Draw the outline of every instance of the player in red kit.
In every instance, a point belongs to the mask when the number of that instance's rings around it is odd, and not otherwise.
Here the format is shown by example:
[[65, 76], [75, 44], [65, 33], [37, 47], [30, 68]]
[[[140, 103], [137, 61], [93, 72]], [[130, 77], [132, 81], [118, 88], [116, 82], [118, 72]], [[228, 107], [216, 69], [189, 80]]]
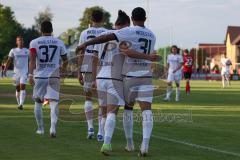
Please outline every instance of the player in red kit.
[[190, 94], [190, 81], [192, 72], [193, 62], [194, 62], [193, 57], [192, 57], [187, 49], [185, 49], [183, 55], [183, 59], [184, 63], [183, 68], [184, 78], [186, 81], [186, 93], [189, 94]]

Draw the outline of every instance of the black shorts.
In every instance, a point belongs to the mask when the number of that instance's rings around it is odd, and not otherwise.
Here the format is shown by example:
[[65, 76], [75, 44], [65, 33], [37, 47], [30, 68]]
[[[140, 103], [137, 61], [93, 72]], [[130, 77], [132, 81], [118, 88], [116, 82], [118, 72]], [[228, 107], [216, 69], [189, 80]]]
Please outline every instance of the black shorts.
[[190, 72], [184, 72], [184, 78], [187, 79], [191, 79], [191, 77], [192, 73]]

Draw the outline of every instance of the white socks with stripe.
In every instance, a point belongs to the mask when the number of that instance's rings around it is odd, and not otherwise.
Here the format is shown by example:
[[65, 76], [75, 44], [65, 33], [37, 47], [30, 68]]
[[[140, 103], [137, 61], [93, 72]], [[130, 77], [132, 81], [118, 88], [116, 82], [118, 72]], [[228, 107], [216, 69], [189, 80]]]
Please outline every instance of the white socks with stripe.
[[171, 95], [172, 91], [172, 86], [167, 86], [167, 89], [166, 98], [169, 99]]
[[18, 105], [23, 105], [25, 100], [26, 95], [26, 91], [24, 90], [20, 90], [20, 104]]
[[132, 147], [134, 145], [133, 138], [133, 111], [131, 110], [124, 110], [123, 115], [123, 124], [125, 135], [127, 141], [127, 145], [130, 147]]
[[39, 103], [35, 102], [35, 106], [34, 111], [36, 121], [38, 126], [38, 130], [44, 130], [43, 123], [42, 107], [42, 103]]
[[150, 110], [146, 110], [142, 112], [142, 118], [143, 118], [142, 122], [143, 138], [141, 147], [141, 151], [148, 152], [150, 138], [153, 126], [153, 122], [152, 111]]
[[86, 100], [85, 103], [84, 108], [87, 121], [88, 126], [88, 130], [91, 128], [93, 128], [93, 108], [92, 101]]
[[50, 115], [51, 117], [51, 122], [50, 133], [56, 133], [56, 128], [58, 117], [59, 110], [58, 106], [58, 102], [56, 101], [50, 101], [49, 103], [51, 111]]
[[104, 131], [105, 129], [104, 143], [107, 144], [111, 144], [111, 141], [113, 133], [115, 128], [116, 122], [116, 114], [114, 113], [109, 113], [108, 112], [106, 121], [105, 126], [105, 127]]

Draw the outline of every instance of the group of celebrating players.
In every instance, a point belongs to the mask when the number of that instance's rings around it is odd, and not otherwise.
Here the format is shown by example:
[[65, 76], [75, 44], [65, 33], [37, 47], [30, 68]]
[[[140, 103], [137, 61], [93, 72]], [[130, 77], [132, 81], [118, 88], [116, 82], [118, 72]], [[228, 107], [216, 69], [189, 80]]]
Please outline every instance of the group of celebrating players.
[[[143, 8], [138, 7], [132, 10], [131, 18], [122, 10], [118, 10], [118, 16], [115, 22], [115, 30], [108, 30], [102, 27], [103, 13], [101, 10], [93, 10], [91, 17], [92, 23], [90, 27], [82, 32], [76, 52], [79, 68], [78, 77], [79, 81], [83, 86], [86, 98], [84, 106], [88, 128], [87, 135], [88, 140], [94, 138], [93, 112], [92, 93], [94, 88], [97, 88], [99, 106], [98, 121], [98, 127], [97, 141], [104, 141], [100, 151], [105, 155], [110, 155], [112, 150], [111, 141], [114, 131], [116, 123], [116, 116], [120, 106], [124, 106], [123, 117], [123, 126], [127, 143], [125, 150], [129, 152], [134, 151], [133, 130], [133, 106], [137, 100], [142, 112], [142, 142], [140, 148], [139, 156], [147, 156], [149, 148], [149, 143], [153, 126], [153, 115], [151, 109], [154, 88], [152, 82], [152, 72], [151, 65], [153, 61], [158, 61], [162, 58], [155, 53], [154, 49], [156, 38], [153, 32], [145, 27], [146, 13]], [[56, 137], [56, 128], [58, 117], [58, 109], [60, 82], [60, 75], [65, 72], [68, 64], [67, 51], [62, 41], [52, 36], [53, 29], [52, 23], [48, 21], [44, 21], [41, 25], [42, 36], [31, 41], [29, 50], [23, 47], [23, 38], [19, 35], [16, 40], [17, 48], [12, 49], [9, 54], [9, 58], [5, 70], [6, 71], [12, 61], [14, 61], [14, 77], [17, 88], [16, 93], [19, 109], [23, 109], [23, 105], [26, 93], [25, 86], [28, 77], [30, 83], [33, 87], [33, 98], [35, 102], [34, 112], [38, 128], [36, 134], [44, 134], [42, 107], [45, 99], [49, 102], [51, 119], [50, 137]], [[168, 83], [167, 92], [165, 100], [169, 102], [172, 90], [172, 82], [176, 82], [176, 101], [179, 101], [180, 91], [179, 85], [182, 78], [182, 65], [183, 67], [184, 75], [187, 80], [186, 91], [189, 95], [190, 91], [189, 80], [191, 76], [193, 60], [187, 49], [184, 52], [184, 56], [180, 55], [179, 50], [177, 46], [172, 46], [171, 53], [167, 58], [168, 68]], [[132, 19], [133, 26], [130, 25]]]

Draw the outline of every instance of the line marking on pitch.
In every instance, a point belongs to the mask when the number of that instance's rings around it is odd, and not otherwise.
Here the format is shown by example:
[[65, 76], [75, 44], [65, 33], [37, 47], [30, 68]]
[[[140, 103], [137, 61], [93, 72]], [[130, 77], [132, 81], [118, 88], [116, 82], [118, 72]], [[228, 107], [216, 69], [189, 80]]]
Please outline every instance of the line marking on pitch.
[[[178, 140], [170, 138], [159, 136], [153, 135], [152, 133], [151, 137], [162, 140], [174, 143], [182, 144], [188, 146], [195, 148], [206, 150], [210, 151], [224, 154], [233, 156], [240, 157], [240, 154], [238, 153], [222, 150], [210, 147], [205, 146], [192, 143]], [[136, 130], [132, 131], [137, 134], [142, 135], [142, 133], [138, 131], [134, 131]], [[116, 127], [116, 129], [124, 131], [123, 129]]]

